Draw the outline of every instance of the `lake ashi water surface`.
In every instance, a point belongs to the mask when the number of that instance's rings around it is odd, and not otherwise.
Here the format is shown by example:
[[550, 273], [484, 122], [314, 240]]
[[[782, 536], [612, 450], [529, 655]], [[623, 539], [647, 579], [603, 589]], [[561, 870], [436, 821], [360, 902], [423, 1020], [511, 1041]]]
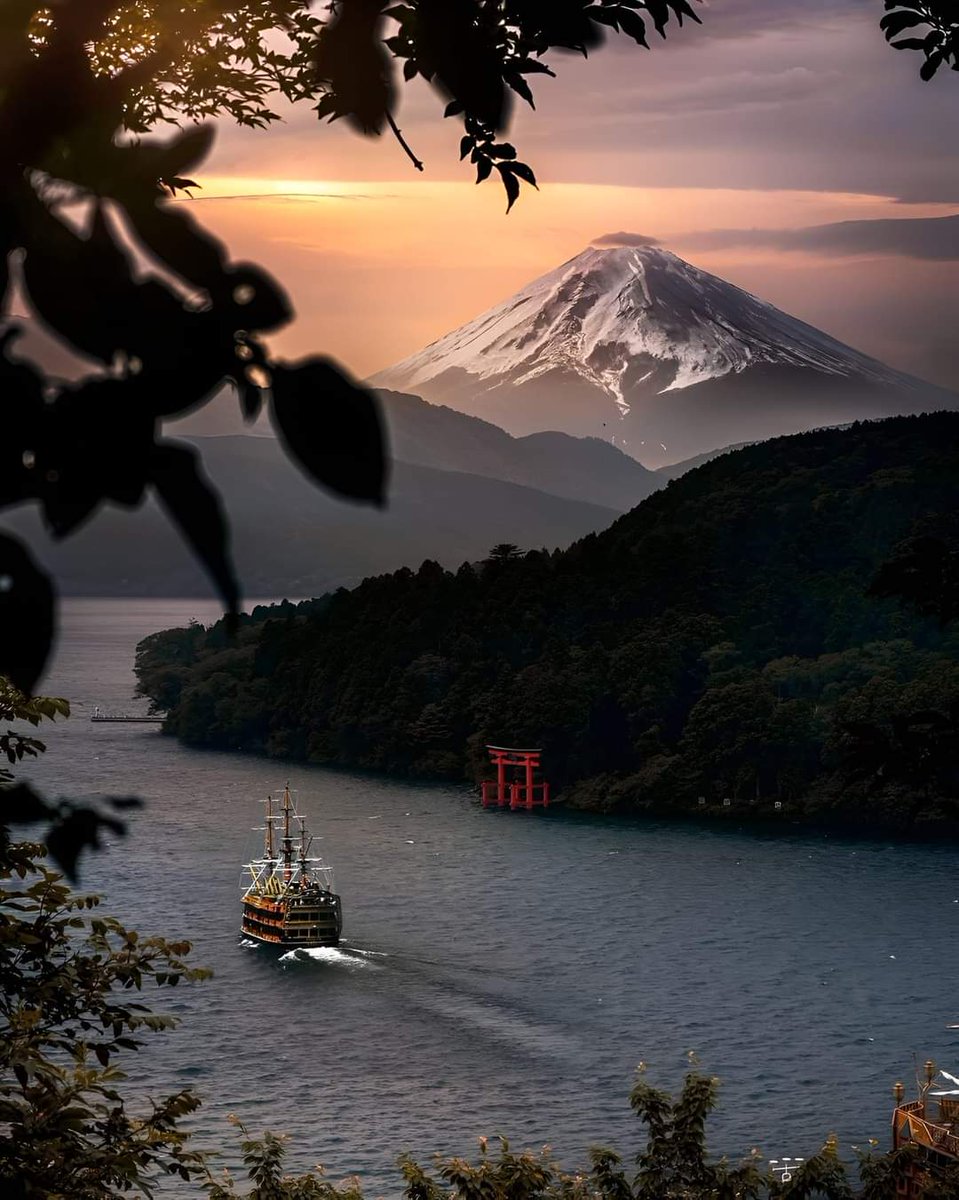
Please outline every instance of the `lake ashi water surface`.
[[[42, 690], [72, 699], [74, 717], [42, 732], [50, 752], [28, 772], [49, 794], [139, 793], [146, 802], [127, 839], [84, 861], [81, 887], [106, 894], [106, 909], [142, 932], [193, 940], [196, 960], [216, 972], [204, 986], [156, 993], [156, 1007], [178, 1014], [182, 1023], [127, 1065], [155, 1094], [193, 1084], [205, 1098], [195, 1126], [200, 1145], [236, 1147], [226, 1114], [236, 1113], [250, 1129], [289, 1132], [293, 1167], [323, 1162], [333, 1178], [357, 1172], [370, 1196], [398, 1196], [397, 1153], [472, 1153], [478, 1135], [506, 1133], [516, 1147], [550, 1145], [567, 1166], [582, 1163], [590, 1143], [610, 1143], [631, 1157], [640, 1140], [626, 1101], [636, 1063], [647, 1060], [652, 1082], [677, 1086], [690, 1048], [724, 1082], [710, 1137], [715, 1150], [740, 1155], [759, 1145], [766, 1157], [809, 1156], [834, 1129], [844, 1145], [888, 1138], [892, 1083], [930, 1055], [950, 1070], [959, 1066], [959, 1034], [944, 1027], [959, 1018], [959, 847], [897, 844], [801, 833], [772, 836], [731, 828], [615, 820], [572, 814], [483, 811], [468, 787], [424, 786], [233, 754], [189, 751], [145, 725], [91, 725], [92, 707], [145, 712], [145, 701], [132, 701], [134, 644], [150, 631], [217, 615], [204, 601], [88, 600], [65, 601], [60, 651]], [[345, 912], [344, 946], [295, 963], [239, 945], [240, 866], [257, 846], [261, 798], [288, 780], [335, 873]]]

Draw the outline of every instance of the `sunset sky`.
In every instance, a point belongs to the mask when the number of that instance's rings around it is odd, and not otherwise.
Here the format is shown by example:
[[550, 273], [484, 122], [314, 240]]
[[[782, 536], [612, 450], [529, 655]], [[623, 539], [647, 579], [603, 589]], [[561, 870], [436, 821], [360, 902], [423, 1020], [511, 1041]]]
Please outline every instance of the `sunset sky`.
[[339, 125], [318, 125], [309, 109], [293, 110], [268, 132], [250, 132], [222, 123], [215, 152], [199, 175], [204, 189], [192, 203], [195, 214], [226, 239], [234, 256], [264, 263], [291, 289], [298, 322], [276, 340], [283, 353], [325, 352], [363, 376], [414, 352], [610, 232], [639, 233], [891, 364], [946, 386], [959, 387], [955, 315], [959, 308], [959, 156], [956, 152], [959, 81], [947, 70], [925, 85], [918, 79], [919, 55], [890, 51], [879, 29], [881, 0], [712, 0], [701, 6], [704, 25], [686, 27], [646, 52], [616, 37], [587, 60], [554, 55], [558, 79], [539, 79], [536, 114], [517, 109], [511, 139], [538, 175], [541, 191], [526, 190], [508, 218], [502, 189], [493, 182], [474, 187], [470, 167], [456, 160], [460, 126], [441, 117], [443, 103], [422, 84], [406, 88], [398, 121], [427, 171], [417, 175], [392, 138], [364, 139]]

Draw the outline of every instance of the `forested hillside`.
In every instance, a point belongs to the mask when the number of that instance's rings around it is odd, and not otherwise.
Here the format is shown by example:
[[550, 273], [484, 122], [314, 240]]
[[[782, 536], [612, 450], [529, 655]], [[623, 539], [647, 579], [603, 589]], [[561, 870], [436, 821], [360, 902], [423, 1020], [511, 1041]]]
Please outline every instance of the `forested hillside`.
[[[948, 625], [959, 590], [959, 540], [951, 515], [959, 510], [959, 415], [940, 413], [783, 438], [720, 456], [653, 495], [607, 530], [564, 551], [446, 572], [433, 563], [374, 579], [299, 609], [259, 610], [231, 644], [221, 626], [161, 632], [141, 643], [137, 663], [141, 689], [169, 712], [168, 730], [191, 744], [260, 750], [272, 755], [425, 776], [476, 779], [484, 769], [483, 743], [542, 745], [549, 776], [570, 802], [613, 810], [727, 812], [849, 820], [857, 825], [959, 829], [959, 634]], [[910, 592], [928, 616], [898, 596], [876, 592]]]

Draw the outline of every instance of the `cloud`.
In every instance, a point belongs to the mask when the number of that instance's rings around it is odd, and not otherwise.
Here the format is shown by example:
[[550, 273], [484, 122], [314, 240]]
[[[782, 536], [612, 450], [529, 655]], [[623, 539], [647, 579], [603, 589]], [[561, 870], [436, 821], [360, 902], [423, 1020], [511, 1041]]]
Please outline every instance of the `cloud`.
[[694, 6], [703, 23], [700, 36], [724, 38], [731, 37], [757, 36], [768, 30], [787, 29], [798, 26], [835, 24], [853, 15], [870, 10], [871, 0], [805, 0], [801, 5], [792, 0], [704, 0]]
[[866, 254], [907, 257], [920, 260], [943, 261], [959, 261], [959, 214], [942, 217], [857, 220], [790, 229], [722, 229], [692, 234], [680, 239], [684, 245], [699, 249], [760, 248], [843, 256]]
[[661, 245], [659, 239], [638, 233], [626, 232], [606, 233], [590, 241], [593, 247], [648, 247]]
[[[955, 141], [955, 108], [948, 100], [949, 80], [921, 83], [917, 54], [891, 52], [879, 27], [882, 5], [876, 0], [705, 0], [695, 5], [704, 25], [671, 23], [667, 40], [650, 39], [654, 49], [647, 53], [626, 37], [611, 33], [604, 48], [586, 60], [572, 54], [551, 56], [560, 79], [538, 78], [535, 113], [517, 104], [510, 140], [544, 183], [573, 182], [641, 186], [833, 191], [959, 204], [959, 156], [942, 151]], [[220, 137], [208, 170], [221, 175], [285, 179], [388, 181], [415, 177], [395, 138], [360, 139], [341, 122], [320, 124], [309, 105], [277, 106], [285, 121], [266, 134], [220, 121]], [[470, 178], [468, 164], [459, 163], [460, 125], [441, 119], [443, 101], [420, 79], [403, 91], [401, 123], [406, 137], [434, 180]]]
[[201, 201], [264, 201], [272, 203], [307, 202], [322, 200], [359, 200], [380, 198], [368, 193], [318, 192], [268, 192], [217, 194], [191, 196], [187, 199], [177, 198], [177, 202], [191, 204]]

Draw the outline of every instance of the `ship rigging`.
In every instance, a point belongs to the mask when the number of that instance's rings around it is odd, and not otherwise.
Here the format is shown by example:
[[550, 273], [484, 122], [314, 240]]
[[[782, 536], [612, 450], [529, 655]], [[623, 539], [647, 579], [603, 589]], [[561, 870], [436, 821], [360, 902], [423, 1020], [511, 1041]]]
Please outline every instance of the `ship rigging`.
[[297, 813], [287, 784], [279, 801], [270, 795], [265, 799], [264, 849], [262, 857], [253, 859], [244, 866], [250, 877], [245, 884], [242, 902], [241, 934], [256, 941], [286, 948], [337, 946], [342, 928], [341, 898], [335, 893], [331, 868], [319, 857], [309, 855], [314, 840], [306, 828], [305, 818]]

